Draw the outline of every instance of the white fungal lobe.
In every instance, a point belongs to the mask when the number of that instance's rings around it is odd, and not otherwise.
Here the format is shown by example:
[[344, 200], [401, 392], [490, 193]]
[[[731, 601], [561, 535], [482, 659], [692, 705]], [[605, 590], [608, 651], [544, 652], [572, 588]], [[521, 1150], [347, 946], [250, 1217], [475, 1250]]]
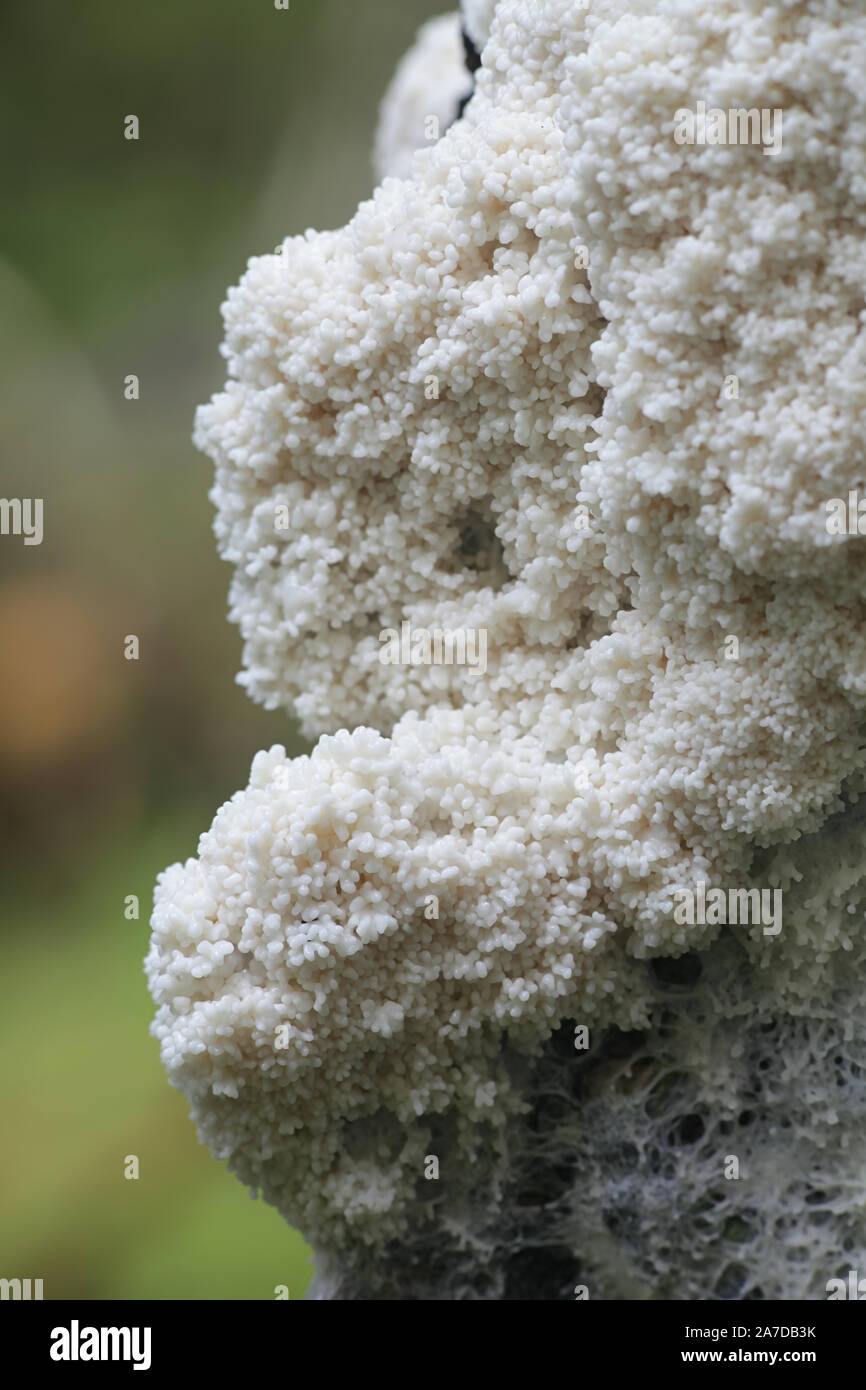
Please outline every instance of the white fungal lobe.
[[[225, 304], [227, 387], [197, 413], [196, 442], [213, 458], [219, 551], [235, 568], [229, 607], [244, 639], [244, 685], [265, 707], [295, 709], [317, 748], [288, 764], [280, 747], [255, 758], [249, 787], [223, 806], [194, 859], [161, 877], [148, 967], [165, 1062], [214, 1150], [306, 1230], [398, 1231], [423, 1143], [407, 1129], [368, 1170], [344, 1152], [345, 1127], [385, 1109], [402, 1122], [451, 1107], [466, 1126], [515, 1104], [497, 1059], [502, 1032], [528, 1048], [566, 1016], [639, 1027], [647, 1014], [638, 959], [707, 945], [715, 929], [676, 924], [672, 894], [701, 880], [743, 884], [755, 849], [812, 832], [860, 786], [866, 659], [863, 552], [825, 529], [825, 501], [864, 481], [866, 218], [866, 15], [838, 0], [591, 0], [506, 0], [466, 6], [469, 31], [485, 49], [464, 117], [405, 162], [406, 178], [386, 178], [344, 230], [289, 238], [280, 253], [255, 258]], [[677, 145], [673, 114], [701, 99], [714, 106], [784, 107], [783, 149], [772, 159], [756, 146]], [[415, 628], [486, 631], [486, 666], [382, 664], [379, 634], [408, 620]], [[815, 948], [805, 926], [777, 944], [792, 979]], [[274, 1048], [274, 1029], [288, 1024], [288, 1047]], [[731, 373], [740, 381], [736, 400], [722, 394]], [[424, 916], [428, 894], [438, 895], [438, 918]]]
[[472, 81], [465, 65], [460, 16], [448, 14], [428, 22], [421, 29], [413, 46], [401, 62], [382, 103], [374, 150], [374, 165], [379, 180], [388, 175], [403, 177], [411, 172], [412, 159], [416, 150], [435, 141], [453, 121], [461, 103], [472, 92]]

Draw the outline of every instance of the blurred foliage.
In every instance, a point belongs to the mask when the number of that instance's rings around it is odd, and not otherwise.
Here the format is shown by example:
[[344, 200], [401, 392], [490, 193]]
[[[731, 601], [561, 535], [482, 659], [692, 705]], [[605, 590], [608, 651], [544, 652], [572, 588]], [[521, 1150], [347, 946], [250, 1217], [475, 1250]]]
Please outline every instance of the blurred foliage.
[[[234, 682], [241, 642], [226, 620], [227, 569], [215, 555], [207, 495], [211, 467], [189, 443], [193, 411], [223, 381], [218, 305], [249, 257], [308, 227], [341, 225], [371, 189], [370, 157], [378, 100], [420, 22], [447, 7], [424, 0], [292, 0], [287, 12], [264, 0], [180, 0], [164, 7], [89, 0], [68, 8], [50, 0], [12, 0], [0, 12], [3, 215], [0, 221], [0, 431], [4, 496], [44, 498], [44, 541], [39, 547], [0, 536], [0, 743], [3, 1005], [0, 1015], [0, 1276], [44, 1278], [46, 1298], [272, 1298], [278, 1283], [300, 1298], [311, 1272], [305, 1244], [198, 1146], [184, 1100], [169, 1087], [148, 1029], [152, 1008], [141, 971], [156, 872], [191, 853], [221, 801], [245, 784], [254, 751], [279, 741], [296, 753], [304, 748], [289, 717], [256, 710]], [[123, 638], [133, 632], [141, 639], [141, 661], [123, 660]], [[141, 400], [125, 401], [122, 382], [129, 372], [141, 377]], [[138, 142], [122, 138], [128, 113], [141, 120]], [[140, 1180], [122, 1177], [127, 1154], [140, 1157]], [[140, 897], [140, 920], [124, 919], [124, 898]]]
[[[147, 1032], [152, 1009], [139, 970], [147, 934], [147, 899], [155, 872], [192, 839], [191, 821], [166, 821], [149, 840], [102, 842], [96, 854], [47, 902], [44, 891], [22, 896], [16, 905], [14, 939], [5, 941], [4, 981], [13, 985], [0, 1017], [0, 1067], [3, 1077], [4, 1140], [0, 1154], [0, 1190], [3, 1194], [2, 1261], [10, 1276], [44, 1278], [46, 1298], [273, 1298], [278, 1283], [301, 1297], [310, 1276], [309, 1253], [300, 1237], [287, 1229], [273, 1211], [257, 1202], [199, 1146], [182, 1097], [169, 1089]], [[124, 918], [124, 899], [140, 892], [143, 914], [139, 921]], [[139, 1158], [139, 1180], [124, 1178], [127, 1156]]]

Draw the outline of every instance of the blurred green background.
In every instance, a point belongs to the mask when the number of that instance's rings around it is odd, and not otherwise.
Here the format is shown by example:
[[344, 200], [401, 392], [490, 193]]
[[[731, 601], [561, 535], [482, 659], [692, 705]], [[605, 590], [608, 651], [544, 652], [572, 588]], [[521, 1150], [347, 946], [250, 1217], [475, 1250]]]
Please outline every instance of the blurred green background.
[[[287, 717], [257, 711], [234, 682], [241, 642], [225, 616], [229, 570], [216, 557], [211, 532], [210, 465], [189, 443], [194, 408], [223, 382], [219, 304], [250, 256], [271, 249], [289, 233], [342, 224], [372, 188], [370, 158], [379, 98], [420, 23], [449, 6], [427, 0], [292, 0], [286, 12], [268, 0], [178, 0], [164, 7], [111, 0], [14, 0], [0, 12], [2, 209], [0, 220], [0, 427], [3, 497], [44, 498], [44, 541], [38, 547], [0, 536], [0, 780], [3, 792], [0, 1059], [0, 1277], [43, 1278], [45, 1298], [273, 1298], [276, 1284], [302, 1297], [312, 1271], [305, 1242], [199, 1146], [182, 1097], [170, 1089], [148, 1030], [152, 1009], [142, 972], [154, 878], [170, 862], [188, 857], [222, 801], [245, 783], [255, 750], [279, 742], [298, 753], [304, 746]], [[123, 658], [123, 638], [134, 632], [141, 641], [138, 663]], [[140, 376], [140, 400], [124, 400], [124, 376]], [[141, 120], [138, 142], [122, 138], [128, 113]], [[133, 893], [141, 900], [139, 920], [126, 920], [123, 903]], [[128, 1154], [140, 1158], [140, 1180], [123, 1179]]]

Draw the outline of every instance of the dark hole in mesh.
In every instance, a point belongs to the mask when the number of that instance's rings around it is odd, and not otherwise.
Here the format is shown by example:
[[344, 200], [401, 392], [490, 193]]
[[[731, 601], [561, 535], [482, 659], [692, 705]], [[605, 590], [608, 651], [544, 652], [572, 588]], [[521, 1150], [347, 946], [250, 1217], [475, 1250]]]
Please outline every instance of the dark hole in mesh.
[[497, 535], [493, 518], [484, 502], [466, 511], [456, 522], [458, 540], [456, 551], [451, 563], [464, 572], [476, 576], [477, 581], [498, 591], [512, 578], [505, 563], [502, 545]]
[[703, 1118], [698, 1114], [690, 1114], [681, 1117], [671, 1132], [671, 1142], [675, 1144], [688, 1145], [695, 1143], [702, 1138], [705, 1132], [705, 1126]]
[[715, 1291], [719, 1298], [725, 1300], [738, 1298], [744, 1287], [747, 1277], [747, 1272], [743, 1265], [733, 1264], [726, 1267], [720, 1276], [717, 1282]]
[[651, 971], [657, 982], [664, 987], [680, 988], [692, 986], [698, 981], [702, 972], [702, 964], [698, 956], [693, 953], [674, 958], [659, 958], [651, 961]]
[[571, 1251], [565, 1246], [549, 1246], [544, 1248], [532, 1248], [518, 1251], [507, 1260], [505, 1267], [505, 1286], [503, 1294], [503, 1301], [565, 1301], [574, 1298], [574, 1287], [580, 1279], [580, 1267]]

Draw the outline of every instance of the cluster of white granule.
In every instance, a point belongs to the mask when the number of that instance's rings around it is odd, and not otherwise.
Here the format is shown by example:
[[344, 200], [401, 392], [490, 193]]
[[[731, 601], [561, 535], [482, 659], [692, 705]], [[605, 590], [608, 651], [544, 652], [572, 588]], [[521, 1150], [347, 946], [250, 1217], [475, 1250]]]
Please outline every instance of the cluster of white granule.
[[[387, 178], [343, 231], [287, 239], [281, 254], [255, 258], [225, 307], [229, 383], [197, 416], [196, 442], [213, 457], [220, 553], [235, 566], [230, 612], [244, 636], [244, 684], [266, 707], [296, 709], [309, 735], [324, 734], [309, 760], [260, 753], [248, 787], [222, 809], [194, 859], [161, 877], [148, 967], [165, 1063], [213, 1150], [314, 1238], [346, 1226], [373, 1239], [400, 1230], [423, 1159], [424, 1133], [406, 1122], [451, 1108], [466, 1130], [515, 1103], [501, 1065], [500, 1038], [529, 1047], [565, 1017], [640, 1027], [648, 1010], [639, 958], [701, 948], [719, 928], [676, 925], [672, 894], [701, 880], [742, 887], [755, 849], [817, 829], [861, 775], [866, 674], [862, 542], [826, 533], [826, 501], [866, 487], [864, 333], [866, 269], [866, 16], [838, 0], [663, 0], [499, 0], [466, 115], [412, 161], [406, 179]], [[698, 105], [781, 110], [783, 146], [677, 144], [674, 113]], [[402, 625], [485, 635], [486, 666], [382, 664], [380, 634]], [[764, 947], [798, 987], [819, 976], [821, 924], [802, 913]], [[359, 1160], [349, 1134], [380, 1115], [381, 1154]], [[467, 20], [480, 42], [493, 5], [473, 5]]]

